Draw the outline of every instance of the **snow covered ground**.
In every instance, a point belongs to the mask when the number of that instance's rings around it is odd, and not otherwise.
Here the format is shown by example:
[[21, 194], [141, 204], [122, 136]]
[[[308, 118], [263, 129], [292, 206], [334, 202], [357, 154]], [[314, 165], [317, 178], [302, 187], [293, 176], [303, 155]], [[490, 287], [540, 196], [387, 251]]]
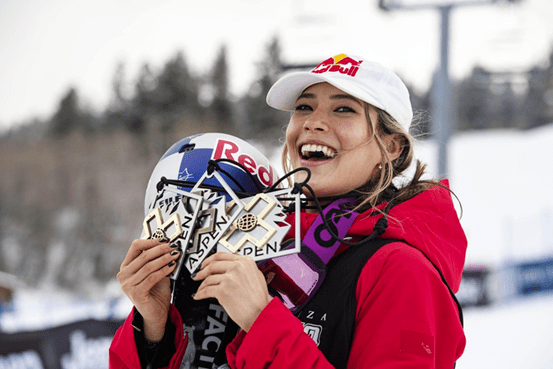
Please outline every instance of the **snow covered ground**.
[[[539, 293], [526, 297], [483, 308], [465, 308], [465, 330], [467, 338], [467, 344], [465, 352], [457, 364], [457, 369], [488, 369], [492, 368], [527, 369], [551, 369], [553, 365], [553, 293]], [[89, 318], [104, 319], [108, 317], [124, 318], [130, 310], [131, 303], [123, 297], [115, 305], [112, 301], [96, 302], [84, 301], [63, 293], [49, 293], [34, 291], [26, 291], [17, 294], [14, 303], [15, 311], [0, 315], [0, 327], [12, 331], [44, 329]]]
[[88, 319], [107, 320], [107, 319], [122, 320], [126, 318], [132, 307], [132, 303], [121, 292], [117, 281], [113, 280], [109, 285], [104, 296], [94, 300], [87, 299], [53, 288], [43, 288], [39, 290], [22, 289], [15, 291], [14, 298], [8, 311], [0, 313], [0, 332], [13, 333], [24, 331], [31, 331], [47, 329]]
[[465, 310], [465, 331], [467, 339], [467, 344], [465, 352], [457, 364], [457, 369], [483, 369], [498, 368], [521, 369], [549, 369], [553, 367], [553, 293], [542, 293], [485, 308], [473, 308]]
[[[452, 188], [462, 203], [463, 213], [461, 220], [468, 239], [466, 266], [484, 266], [496, 271], [516, 263], [545, 260], [553, 255], [553, 166], [553, 123], [539, 128], [524, 132], [513, 130], [470, 132], [458, 134], [451, 139], [448, 177]], [[553, 292], [512, 299], [487, 307], [465, 309], [465, 330], [467, 338], [466, 351], [458, 363], [457, 369], [500, 368], [553, 368]], [[416, 143], [416, 156], [428, 164], [430, 171], [434, 173], [437, 166], [436, 143], [429, 141]], [[513, 286], [502, 286], [507, 289]]]

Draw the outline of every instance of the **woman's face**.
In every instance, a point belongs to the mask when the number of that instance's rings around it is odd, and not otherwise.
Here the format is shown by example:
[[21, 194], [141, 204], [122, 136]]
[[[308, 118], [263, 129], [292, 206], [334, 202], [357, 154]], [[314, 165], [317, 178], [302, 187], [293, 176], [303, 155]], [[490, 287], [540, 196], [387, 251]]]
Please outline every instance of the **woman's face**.
[[[319, 197], [345, 194], [365, 184], [377, 171], [376, 167], [382, 162], [382, 154], [367, 122], [364, 102], [347, 94], [328, 83], [319, 83], [308, 88], [300, 95], [286, 132], [286, 143], [292, 167], [308, 167], [311, 172], [311, 178], [308, 183]], [[369, 111], [372, 122], [377, 122], [378, 114], [375, 108], [371, 106]], [[306, 176], [301, 172], [295, 181], [302, 181]]]

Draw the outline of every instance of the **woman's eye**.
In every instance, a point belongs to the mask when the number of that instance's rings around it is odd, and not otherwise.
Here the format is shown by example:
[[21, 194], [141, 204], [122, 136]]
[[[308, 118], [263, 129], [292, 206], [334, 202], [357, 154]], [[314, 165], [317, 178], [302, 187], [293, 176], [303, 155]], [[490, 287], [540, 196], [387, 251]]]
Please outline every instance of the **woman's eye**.
[[337, 107], [336, 112], [348, 112], [355, 113], [355, 110], [352, 108], [348, 106], [342, 106], [338, 108]]
[[312, 110], [312, 108], [308, 105], [304, 104], [300, 104], [296, 106], [295, 110], [297, 111], [301, 111]]

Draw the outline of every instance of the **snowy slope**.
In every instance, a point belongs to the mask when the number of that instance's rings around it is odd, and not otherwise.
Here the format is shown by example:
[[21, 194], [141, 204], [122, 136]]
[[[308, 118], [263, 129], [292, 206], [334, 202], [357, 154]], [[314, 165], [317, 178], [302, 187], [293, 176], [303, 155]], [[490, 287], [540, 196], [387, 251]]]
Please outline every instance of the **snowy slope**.
[[[469, 241], [467, 256], [467, 265], [482, 264], [490, 266], [499, 266], [509, 261], [527, 261], [553, 255], [553, 124], [524, 132], [511, 130], [471, 132], [456, 135], [450, 142], [449, 178], [451, 187], [460, 199], [463, 209], [462, 223]], [[437, 167], [436, 146], [435, 142], [419, 142], [416, 146], [416, 155], [423, 161], [428, 163], [431, 172], [435, 173]]]
[[495, 306], [475, 309], [465, 309], [465, 330], [467, 341], [465, 352], [457, 364], [457, 369], [489, 369], [498, 368], [521, 369], [548, 369], [553, 368], [553, 299], [553, 293], [546, 294], [542, 293]]
[[[462, 133], [454, 137], [450, 143], [449, 179], [452, 188], [462, 202], [463, 214], [461, 220], [468, 239], [466, 266], [483, 265], [497, 271], [507, 264], [526, 261], [536, 261], [553, 256], [553, 124], [526, 132], [514, 131], [490, 131]], [[531, 368], [536, 369], [553, 368], [553, 292], [521, 297], [487, 307], [465, 309], [465, 330], [467, 338], [467, 347], [457, 366], [458, 369], [500, 368], [519, 369]], [[416, 147], [417, 156], [429, 164], [430, 171], [436, 172], [436, 144], [432, 142], [419, 142]]]
[[41, 330], [72, 323], [83, 320], [90, 319], [107, 320], [105, 319], [121, 320], [125, 319], [132, 308], [132, 302], [121, 292], [118, 282], [114, 279], [108, 286], [104, 294], [93, 300], [77, 296], [65, 291], [50, 287], [43, 288], [39, 290], [27, 289], [20, 289], [15, 291], [13, 300], [8, 310], [0, 314], [0, 332], [8, 333]]
[[[548, 294], [544, 293], [490, 307], [465, 309], [465, 330], [467, 338], [467, 344], [465, 352], [457, 364], [457, 369], [491, 369], [495, 368], [524, 369], [548, 369], [553, 367], [553, 318], [553, 293]], [[17, 312], [0, 316], [0, 324], [10, 330], [28, 330], [43, 329], [88, 318], [104, 319], [113, 314], [123, 319], [131, 309], [131, 303], [122, 299], [115, 308], [109, 302], [88, 304], [62, 293], [48, 293], [27, 291], [16, 295]]]

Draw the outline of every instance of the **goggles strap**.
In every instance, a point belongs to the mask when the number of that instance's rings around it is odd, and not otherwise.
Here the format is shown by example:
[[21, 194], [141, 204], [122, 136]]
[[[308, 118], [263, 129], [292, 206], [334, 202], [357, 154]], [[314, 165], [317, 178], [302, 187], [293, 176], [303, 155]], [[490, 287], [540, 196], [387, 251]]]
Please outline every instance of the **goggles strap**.
[[[321, 259], [326, 266], [341, 244], [340, 240], [335, 239], [328, 231], [326, 224], [339, 239], [344, 239], [346, 235], [359, 213], [351, 211], [356, 203], [353, 198], [340, 198], [331, 203], [323, 210], [323, 214], [318, 216], [308, 230], [302, 242]], [[326, 221], [324, 223], [323, 216]]]
[[[269, 282], [269, 286], [278, 292], [285, 305], [294, 313], [298, 312], [310, 299], [321, 285], [326, 274], [326, 266], [336, 252], [341, 243], [339, 239], [343, 239], [346, 235], [359, 213], [351, 211], [355, 203], [353, 198], [339, 198], [326, 207], [309, 228], [303, 240], [300, 253], [278, 257], [259, 264], [260, 269], [264, 274]], [[326, 227], [332, 228], [332, 232], [337, 238], [332, 236]]]

